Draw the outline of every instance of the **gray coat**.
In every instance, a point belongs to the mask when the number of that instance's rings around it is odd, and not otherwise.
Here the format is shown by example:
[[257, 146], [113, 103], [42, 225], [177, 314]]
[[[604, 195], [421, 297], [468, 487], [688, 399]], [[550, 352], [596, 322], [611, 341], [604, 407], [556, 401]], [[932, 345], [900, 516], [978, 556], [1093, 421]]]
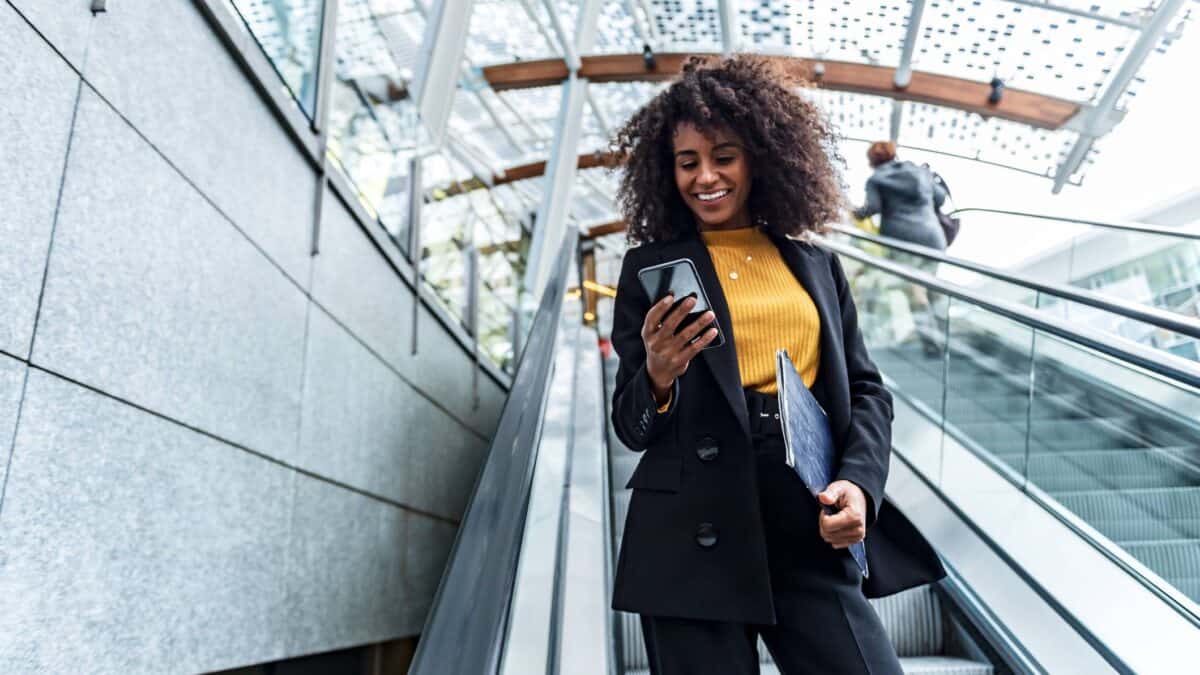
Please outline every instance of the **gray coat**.
[[942, 250], [946, 248], [947, 244], [935, 211], [946, 200], [946, 192], [934, 182], [932, 173], [928, 168], [905, 161], [893, 160], [877, 167], [866, 183], [866, 203], [854, 213], [856, 219], [882, 213], [880, 235]]

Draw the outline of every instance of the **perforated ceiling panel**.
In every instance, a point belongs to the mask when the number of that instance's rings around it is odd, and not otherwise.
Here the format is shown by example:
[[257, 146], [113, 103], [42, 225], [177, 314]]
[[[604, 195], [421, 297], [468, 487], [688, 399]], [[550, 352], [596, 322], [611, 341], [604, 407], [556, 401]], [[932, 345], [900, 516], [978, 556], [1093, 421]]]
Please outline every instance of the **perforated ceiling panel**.
[[653, 0], [650, 4], [653, 15], [651, 19], [657, 38], [655, 48], [660, 51], [694, 51], [721, 52], [722, 38], [718, 0]]
[[525, 3], [518, 0], [475, 0], [473, 4], [466, 55], [477, 66], [562, 56], [551, 32], [549, 15], [540, 3], [532, 1]]
[[1056, 169], [1074, 143], [1077, 135], [1069, 130], [1049, 131], [995, 118], [984, 118], [976, 114], [952, 110], [921, 103], [904, 103], [903, 121], [898, 141], [904, 145], [928, 149], [1005, 166], [1045, 176], [1053, 176]]
[[739, 48], [762, 52], [780, 53], [811, 58], [895, 66], [899, 61], [903, 40], [911, 10], [911, 2], [864, 3], [847, 0], [789, 0], [781, 2], [773, 0], [756, 0], [739, 3], [742, 41]]

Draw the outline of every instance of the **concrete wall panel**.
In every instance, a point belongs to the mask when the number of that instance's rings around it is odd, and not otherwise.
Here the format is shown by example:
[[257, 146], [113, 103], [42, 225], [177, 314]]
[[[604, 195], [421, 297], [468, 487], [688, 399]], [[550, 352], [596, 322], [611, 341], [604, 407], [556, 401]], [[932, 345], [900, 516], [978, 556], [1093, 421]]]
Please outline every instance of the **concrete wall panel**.
[[306, 297], [185, 182], [96, 96], [85, 89], [81, 101], [34, 355], [34, 361], [116, 396], [147, 407], [233, 441], [285, 459], [294, 453], [298, 429]]
[[5, 74], [0, 80], [0, 163], [5, 167], [0, 176], [0, 264], [0, 349], [27, 358], [63, 168], [79, 78], [9, 6], [0, 4], [0, 71]]
[[[27, 366], [22, 362], [0, 354], [0, 485], [4, 484], [13, 435], [20, 407], [21, 395]], [[1, 556], [0, 558], [0, 571], [3, 567]]]
[[83, 70], [83, 61], [93, 17], [91, 10], [91, 0], [57, 0], [50, 2], [43, 0], [8, 0], [8, 2], [23, 14], [28, 21], [78, 70]]
[[394, 612], [386, 612], [386, 593], [403, 562], [394, 544], [403, 540], [403, 531], [385, 528], [384, 522], [404, 521], [386, 512], [398, 510], [385, 503], [312, 478], [302, 476], [297, 479], [288, 574], [288, 653], [295, 654], [323, 651], [380, 641], [401, 635], [402, 627]]
[[342, 203], [331, 191], [327, 191], [323, 204], [319, 255], [314, 260], [312, 292], [314, 298], [357, 336], [399, 371], [407, 375], [411, 372], [411, 330], [413, 294], [411, 288], [388, 263]]
[[297, 463], [308, 470], [419, 509], [453, 519], [461, 514], [461, 505], [469, 493], [484, 441], [422, 396], [318, 308], [311, 313], [301, 436]]
[[299, 283], [307, 283], [316, 179], [315, 170], [291, 139], [191, 0], [156, 0], [152, 2], [110, 2], [113, 10], [97, 18], [84, 77], [169, 159]]
[[0, 597], [5, 599], [0, 618], [0, 672], [78, 672], [81, 667], [96, 673], [199, 672], [282, 657], [288, 623], [284, 605], [289, 515], [295, 472], [35, 369], [30, 375], [0, 526]]
[[404, 597], [409, 598], [409, 612], [418, 617], [422, 627], [445, 568], [457, 531], [455, 525], [409, 512], [407, 530], [408, 544], [405, 548], [405, 574], [403, 582]]

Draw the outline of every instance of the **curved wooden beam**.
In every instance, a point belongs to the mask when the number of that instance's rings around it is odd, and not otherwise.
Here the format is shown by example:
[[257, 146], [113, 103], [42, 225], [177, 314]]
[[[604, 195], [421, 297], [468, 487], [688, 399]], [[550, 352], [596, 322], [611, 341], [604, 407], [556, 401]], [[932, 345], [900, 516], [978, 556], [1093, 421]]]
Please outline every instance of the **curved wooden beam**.
[[[988, 83], [917, 71], [913, 72], [910, 84], [904, 88], [894, 87], [895, 68], [854, 63], [777, 56], [779, 60], [790, 73], [825, 89], [875, 95], [948, 107], [1052, 130], [1060, 128], [1081, 109], [1078, 103], [1031, 92], [1006, 87], [1001, 101], [995, 105], [987, 102], [991, 89]], [[646, 81], [665, 81], [677, 75], [689, 54], [677, 53], [654, 54], [654, 68], [646, 68], [642, 54], [584, 56], [578, 75], [593, 82]], [[489, 66], [482, 69], [483, 75], [494, 90], [519, 89], [558, 84], [568, 77], [569, 71], [563, 59], [547, 59]]]

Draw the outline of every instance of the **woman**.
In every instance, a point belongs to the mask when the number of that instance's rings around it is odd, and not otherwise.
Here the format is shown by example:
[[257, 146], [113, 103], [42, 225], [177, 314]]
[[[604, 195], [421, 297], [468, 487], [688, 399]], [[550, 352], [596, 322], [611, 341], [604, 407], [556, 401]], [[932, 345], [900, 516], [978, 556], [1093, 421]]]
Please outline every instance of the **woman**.
[[[929, 168], [898, 159], [895, 144], [889, 141], [876, 141], [869, 146], [867, 154], [873, 173], [866, 183], [866, 202], [852, 213], [856, 220], [880, 214], [880, 235], [939, 250], [948, 248], [945, 233], [937, 217], [937, 211], [946, 200], [947, 192]], [[941, 355], [940, 339], [945, 329], [945, 323], [939, 315], [945, 312], [940, 296], [931, 296], [922, 285], [906, 285], [910, 310], [917, 328], [917, 335], [927, 356], [936, 357]], [[936, 276], [939, 263], [935, 260], [899, 253], [900, 261]]]
[[873, 173], [866, 183], [866, 199], [863, 206], [853, 212], [854, 217], [860, 219], [881, 213], [880, 235], [940, 250], [947, 248], [945, 236], [937, 217], [936, 210], [946, 201], [946, 192], [934, 179], [929, 168], [898, 159], [895, 144], [889, 141], [876, 141], [869, 146], [867, 154]]
[[[842, 209], [836, 173], [828, 156], [834, 144], [826, 122], [765, 59], [740, 56], [722, 60], [689, 59], [680, 78], [634, 115], [618, 135], [614, 148], [628, 160], [618, 196], [634, 247], [625, 255], [614, 307], [612, 342], [620, 357], [613, 406], [613, 424], [625, 445], [644, 453], [627, 486], [633, 489], [616, 575], [613, 608], [639, 613], [654, 674], [758, 673], [755, 643], [760, 634], [783, 673], [901, 673], [896, 655], [864, 595], [861, 577], [846, 548], [869, 532], [870, 594], [884, 594], [939, 578], [943, 572], [928, 545], [882, 497], [890, 449], [891, 399], [864, 347], [844, 274], [837, 259], [822, 249], [789, 238], [817, 230]], [[830, 418], [841, 459], [839, 474], [819, 497], [837, 513], [821, 514], [814, 499], [784, 462], [774, 387], [774, 353], [784, 346]], [[693, 260], [714, 310], [674, 335], [692, 300], [671, 311], [672, 298], [649, 298], [636, 278], [640, 268], [680, 258]], [[708, 324], [714, 319], [726, 337], [723, 346], [706, 349], [716, 336]]]

